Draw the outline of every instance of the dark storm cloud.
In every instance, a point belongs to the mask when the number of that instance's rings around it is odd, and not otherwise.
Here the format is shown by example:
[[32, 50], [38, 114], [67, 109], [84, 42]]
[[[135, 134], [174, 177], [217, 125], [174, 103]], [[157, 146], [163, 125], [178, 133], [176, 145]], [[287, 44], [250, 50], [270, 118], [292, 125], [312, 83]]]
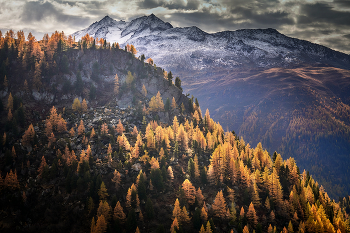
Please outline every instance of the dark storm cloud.
[[324, 23], [336, 25], [349, 27], [350, 17], [350, 12], [346, 11], [342, 11], [336, 10], [335, 9], [332, 5], [325, 3], [316, 3], [312, 4], [307, 4], [301, 5], [300, 11], [300, 15], [297, 20], [298, 24], [313, 24], [315, 21], [318, 25], [320, 23]]
[[343, 39], [345, 38], [340, 36], [335, 38], [325, 39], [323, 42], [323, 44], [328, 47], [339, 51], [348, 51], [350, 46], [350, 40], [347, 38]]
[[348, 0], [334, 0], [333, 2], [338, 6], [343, 7], [350, 8], [350, 1]]
[[187, 0], [187, 2], [186, 2], [183, 0], [173, 0], [169, 1], [161, 0], [145, 0], [140, 2], [139, 3], [139, 7], [145, 9], [150, 9], [158, 7], [164, 7], [164, 8], [172, 10], [172, 9], [181, 10], [197, 10], [200, 5], [200, 0]]
[[79, 26], [80, 25], [85, 26], [87, 21], [89, 18], [78, 16], [74, 16], [65, 14], [57, 10], [53, 4], [49, 2], [27, 2], [24, 6], [23, 11], [21, 15], [21, 19], [23, 23], [33, 23], [42, 21], [46, 19], [47, 18], [52, 18], [58, 22], [61, 23], [67, 23], [71, 24], [75, 26]]
[[232, 8], [231, 12], [236, 15], [237, 15], [241, 16], [235, 19], [238, 20], [242, 20], [246, 19], [249, 23], [250, 21], [251, 26], [259, 27], [263, 26], [274, 27], [278, 28], [282, 25], [290, 25], [294, 24], [294, 22], [293, 18], [291, 18], [289, 13], [282, 11], [270, 11], [259, 13], [258, 14], [256, 9], [247, 8], [243, 7], [237, 7], [233, 9]]
[[350, 40], [350, 34], [347, 34], [345, 35], [342, 36]]
[[145, 0], [140, 2], [139, 3], [139, 7], [145, 9], [150, 9], [155, 8], [163, 5], [160, 3], [158, 2], [160, 1], [154, 0]]

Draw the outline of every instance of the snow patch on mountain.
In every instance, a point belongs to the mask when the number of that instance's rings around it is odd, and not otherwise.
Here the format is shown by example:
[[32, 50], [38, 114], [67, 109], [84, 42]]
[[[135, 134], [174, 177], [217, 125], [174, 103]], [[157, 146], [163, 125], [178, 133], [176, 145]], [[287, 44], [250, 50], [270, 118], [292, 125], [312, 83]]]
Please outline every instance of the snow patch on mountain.
[[117, 21], [107, 16], [98, 22], [94, 23], [87, 28], [73, 34], [77, 40], [86, 34], [98, 38], [103, 38], [110, 42], [118, 42], [122, 48], [127, 44], [133, 44], [139, 52], [138, 54], [145, 54], [146, 57], [152, 57], [156, 64], [164, 68], [175, 72], [219, 68], [226, 68], [230, 69], [238, 67], [264, 67], [262, 68], [291, 66], [302, 64], [316, 64], [323, 63], [342, 68], [350, 69], [350, 56], [310, 42], [289, 37], [280, 33], [275, 29], [244, 29], [233, 31], [226, 31], [209, 34], [196, 27], [174, 28], [170, 23], [164, 22], [152, 14], [150, 15], [137, 18], [129, 22], [121, 21]]

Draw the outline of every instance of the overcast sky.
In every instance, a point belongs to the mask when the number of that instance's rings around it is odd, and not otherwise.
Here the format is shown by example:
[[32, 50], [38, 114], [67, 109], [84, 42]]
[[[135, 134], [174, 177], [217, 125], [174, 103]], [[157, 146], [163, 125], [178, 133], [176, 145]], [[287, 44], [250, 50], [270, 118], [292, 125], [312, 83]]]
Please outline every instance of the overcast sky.
[[0, 0], [0, 29], [4, 33], [7, 29], [30, 31], [40, 39], [44, 33], [51, 33], [57, 30], [70, 34], [76, 31], [87, 27], [92, 23], [101, 19], [106, 15], [118, 20], [124, 20], [129, 21], [135, 18], [153, 13], [163, 20], [169, 22], [175, 27], [196, 26], [207, 32], [214, 32], [226, 30], [234, 30], [246, 28], [274, 28], [286, 35], [324, 45], [338, 51], [350, 54], [350, 0], [333, 0], [329, 1], [309, 0], [264, 0], [260, 1], [248, 0], [120, 0], [116, 1], [108, 0], [102, 1], [80, 0], [76, 1], [70, 0], [41, 0], [37, 1], [19, 0]]

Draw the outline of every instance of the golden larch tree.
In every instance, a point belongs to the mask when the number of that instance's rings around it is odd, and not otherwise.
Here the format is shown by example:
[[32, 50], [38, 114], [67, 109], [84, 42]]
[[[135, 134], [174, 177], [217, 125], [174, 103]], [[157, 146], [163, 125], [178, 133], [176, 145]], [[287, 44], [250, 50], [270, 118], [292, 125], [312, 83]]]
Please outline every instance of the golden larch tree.
[[171, 166], [169, 166], [167, 170], [169, 179], [170, 179], [170, 182], [173, 182], [174, 179], [173, 170]]
[[62, 118], [60, 118], [58, 122], [57, 129], [57, 130], [59, 133], [63, 133], [63, 132], [67, 131], [67, 122]]
[[120, 118], [119, 121], [117, 125], [117, 130], [116, 128], [117, 133], [121, 135], [121, 133], [122, 135], [125, 130], [122, 123], [121, 122]]
[[204, 199], [204, 197], [200, 188], [201, 187], [199, 187], [196, 192], [196, 197], [199, 205], [200, 207], [203, 203]]
[[94, 128], [92, 128], [90, 136], [90, 140], [91, 139], [96, 135]]
[[101, 126], [101, 134], [103, 135], [107, 135], [108, 133], [108, 127], [106, 123], [103, 123]]
[[174, 111], [177, 107], [177, 106], [175, 98], [173, 96], [172, 101], [171, 107]]
[[203, 206], [201, 210], [201, 218], [203, 222], [206, 222], [208, 218], [207, 212], [205, 207]]
[[[6, 174], [4, 181], [4, 186], [9, 189], [13, 190], [18, 189], [20, 188], [17, 176], [16, 170], [13, 172], [11, 169], [10, 172]], [[0, 175], [1, 177], [1, 173]]]
[[25, 146], [30, 146], [34, 139], [35, 133], [34, 128], [32, 124], [30, 124], [30, 125], [26, 131], [25, 132], [22, 138], [22, 144]]
[[147, 94], [147, 90], [144, 84], [143, 84], [142, 89], [142, 93], [146, 98]]
[[50, 110], [49, 121], [50, 121], [53, 128], [56, 127], [59, 119], [59, 117], [57, 113], [57, 109], [53, 106]]
[[116, 170], [115, 170], [113, 174], [112, 182], [115, 184], [115, 187], [118, 191], [118, 189], [120, 185], [121, 180], [121, 176], [119, 172]]
[[80, 123], [78, 129], [78, 135], [80, 136], [84, 134], [85, 133], [85, 129], [83, 120], [80, 120]]
[[172, 223], [170, 230], [171, 233], [174, 233], [179, 227], [178, 218], [177, 220], [176, 216]]
[[183, 206], [181, 213], [180, 222], [183, 223], [189, 224], [191, 219], [190, 218], [188, 214], [187, 210], [185, 206]]
[[249, 229], [247, 225], [246, 225], [243, 230], [243, 233], [249, 233]]
[[132, 134], [134, 137], [137, 137], [138, 133], [137, 127], [135, 126], [134, 126]]
[[87, 107], [88, 109], [87, 104], [87, 103], [85, 99], [86, 98], [84, 98], [81, 104], [81, 107], [83, 112], [87, 112]]
[[211, 226], [209, 221], [207, 221], [206, 228], [206, 233], [211, 233], [214, 231], [211, 230]]
[[111, 218], [111, 213], [112, 209], [111, 208], [107, 202], [108, 201], [104, 201], [100, 200], [99, 206], [97, 210], [97, 216], [99, 216], [103, 215], [107, 221]]
[[247, 216], [247, 217], [251, 224], [255, 227], [257, 225], [258, 221], [258, 220], [254, 206], [252, 202], [251, 202], [248, 209]]
[[81, 109], [81, 104], [78, 98], [75, 98], [72, 105], [72, 109], [75, 111], [80, 111]]
[[113, 219], [116, 220], [117, 220], [121, 223], [124, 223], [126, 219], [126, 216], [123, 210], [123, 207], [121, 206], [119, 201], [118, 201], [114, 209]]
[[102, 233], [106, 232], [107, 228], [107, 222], [104, 216], [102, 215], [100, 216], [99, 216], [96, 222], [95, 233]]
[[224, 199], [222, 191], [219, 191], [217, 194], [213, 204], [212, 207], [214, 214], [214, 216], [218, 217], [222, 219], [224, 219], [226, 218], [227, 210], [225, 199]]
[[75, 132], [74, 127], [72, 127], [69, 132], [70, 136], [73, 137], [75, 136]]
[[175, 202], [172, 216], [172, 219], [178, 218], [178, 220], [181, 216], [181, 211], [180, 204], [178, 198], [177, 198]]
[[7, 105], [7, 109], [13, 111], [13, 100], [12, 93], [10, 93], [8, 99]]
[[187, 200], [190, 205], [191, 205], [195, 202], [196, 192], [195, 188], [192, 184], [187, 178], [183, 183], [182, 185], [182, 189], [183, 189]]
[[107, 189], [104, 182], [102, 181], [100, 188], [98, 191], [98, 193], [100, 200], [107, 200], [105, 199], [109, 196], [107, 190]]

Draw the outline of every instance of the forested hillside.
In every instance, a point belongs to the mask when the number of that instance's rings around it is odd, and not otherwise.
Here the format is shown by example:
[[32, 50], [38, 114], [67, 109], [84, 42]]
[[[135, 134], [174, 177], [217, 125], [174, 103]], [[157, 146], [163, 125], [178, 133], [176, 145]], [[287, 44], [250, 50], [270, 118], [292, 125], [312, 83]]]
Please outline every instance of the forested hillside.
[[7, 32], [1, 39], [1, 102], [0, 207], [0, 227], [2, 232], [112, 232], [317, 232], [350, 232], [349, 196], [337, 203], [329, 198], [326, 190], [305, 171], [299, 171], [294, 159], [275, 153], [269, 154], [260, 142], [256, 147], [248, 144], [233, 132], [225, 132], [219, 123], [213, 121], [208, 110], [203, 114], [197, 100], [181, 94], [181, 80], [176, 78], [174, 86], [171, 73], [167, 73], [142, 56], [135, 58], [136, 48], [130, 45], [121, 50], [117, 44], [112, 45], [102, 40], [96, 41], [87, 36], [76, 42], [73, 38], [57, 32], [37, 42], [31, 35], [26, 41], [23, 34]]

